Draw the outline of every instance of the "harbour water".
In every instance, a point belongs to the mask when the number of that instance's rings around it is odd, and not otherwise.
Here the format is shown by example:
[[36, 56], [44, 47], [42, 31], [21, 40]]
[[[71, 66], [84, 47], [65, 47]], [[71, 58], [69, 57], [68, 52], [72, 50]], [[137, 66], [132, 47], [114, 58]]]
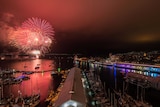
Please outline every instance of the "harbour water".
[[[52, 89], [52, 90], [56, 90], [61, 80], [61, 78], [54, 78], [50, 75], [52, 71], [56, 70], [59, 68], [63, 69], [61, 70], [66, 70], [71, 68], [72, 66], [73, 68], [73, 57], [66, 57], [68, 56], [63, 57], [59, 56], [61, 57], [48, 58], [44, 59], [35, 59], [15, 60], [2, 60], [0, 61], [0, 65], [1, 69], [9, 69], [13, 70], [14, 69], [20, 71], [35, 71], [39, 73], [34, 73], [30, 75], [30, 80], [23, 81], [21, 84], [13, 85], [6, 85], [4, 88], [4, 97], [5, 97], [9, 96], [12, 92], [13, 95], [17, 96], [19, 91], [24, 95], [31, 95], [31, 94], [40, 92], [41, 98], [41, 102], [39, 106], [40, 107], [44, 107], [48, 106], [44, 103], [45, 98], [48, 96], [48, 91]], [[82, 63], [78, 65], [82, 70], [93, 70], [95, 75], [95, 80], [97, 77], [101, 79], [102, 83], [105, 84], [106, 93], [107, 91], [108, 93], [108, 89], [114, 89], [122, 92], [124, 83], [123, 78], [125, 74], [126, 73], [132, 71], [132, 72], [136, 72], [143, 73], [142, 71], [139, 71], [128, 69], [115, 68], [111, 66], [95, 66], [84, 63]], [[142, 96], [145, 101], [149, 103], [154, 107], [160, 107], [159, 99], [160, 93], [160, 91], [152, 88], [147, 88], [145, 91], [145, 95]], [[137, 99], [137, 88], [135, 85], [129, 84], [127, 92], [128, 93], [135, 99]], [[152, 73], [154, 74], [150, 74], [150, 76], [159, 76], [159, 74], [158, 74]], [[18, 73], [14, 75], [17, 76], [22, 74]], [[39, 68], [37, 69], [34, 68], [38, 66]], [[140, 93], [138, 98], [140, 99]]]
[[[8, 60], [1, 60], [0, 62], [0, 66], [1, 70], [7, 70], [26, 71], [33, 71], [38, 73], [35, 73], [28, 75], [30, 78], [29, 80], [26, 80], [22, 82], [19, 84], [9, 85], [5, 85], [3, 91], [3, 97], [9, 97], [12, 93], [12, 95], [17, 96], [21, 93], [22, 96], [27, 96], [25, 95], [31, 96], [29, 95], [40, 93], [40, 96], [41, 102], [39, 105], [39, 107], [45, 107], [46, 105], [44, 102], [46, 98], [48, 95], [49, 90], [56, 90], [58, 86], [61, 81], [61, 78], [53, 78], [51, 75], [51, 71], [54, 71], [58, 69], [56, 68], [60, 68], [61, 70], [65, 70], [71, 68], [73, 65], [73, 59], [70, 57], [62, 57], [60, 56], [55, 58], [49, 59], [34, 59]], [[22, 73], [22, 72], [18, 73], [15, 73], [14, 76], [16, 77], [23, 74]], [[34, 68], [38, 66], [38, 70]]]

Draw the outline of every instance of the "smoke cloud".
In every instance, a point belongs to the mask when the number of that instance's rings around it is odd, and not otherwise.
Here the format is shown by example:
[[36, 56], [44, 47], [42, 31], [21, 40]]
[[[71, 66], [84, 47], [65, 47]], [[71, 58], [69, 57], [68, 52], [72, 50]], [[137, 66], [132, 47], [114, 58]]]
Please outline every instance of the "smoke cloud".
[[10, 25], [13, 25], [14, 21], [14, 15], [10, 13], [3, 13], [1, 18], [0, 19], [1, 19], [0, 22], [0, 41], [1, 45], [5, 46], [9, 44], [9, 38], [13, 33], [15, 30], [16, 29], [12, 26]]

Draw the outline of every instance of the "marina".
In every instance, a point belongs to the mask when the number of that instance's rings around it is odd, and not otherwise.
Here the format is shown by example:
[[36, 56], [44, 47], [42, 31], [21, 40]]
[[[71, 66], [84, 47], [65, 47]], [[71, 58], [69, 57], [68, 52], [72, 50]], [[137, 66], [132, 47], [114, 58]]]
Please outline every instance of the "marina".
[[[0, 97], [1, 101], [1, 105], [10, 105], [11, 107], [17, 105], [25, 105], [25, 107], [47, 107], [47, 103], [45, 103], [45, 99], [47, 98], [49, 90], [56, 90], [58, 87], [61, 81], [61, 77], [54, 77], [50, 74], [52, 74], [52, 71], [56, 71], [58, 64], [58, 60], [56, 63], [56, 60], [42, 59], [34, 59], [30, 60], [10, 60], [12, 61], [6, 60], [0, 61], [1, 69], [1, 74], [3, 74], [2, 78], [3, 77], [5, 80], [7, 76], [8, 77], [11, 79], [12, 76], [17, 82], [18, 80], [22, 81], [16, 84], [12, 84], [9, 82], [11, 84], [5, 85], [1, 84]], [[71, 58], [70, 64], [65, 67], [64, 65], [60, 66], [64, 69], [68, 69], [69, 66], [72, 67], [73, 63], [73, 60]], [[41, 67], [37, 70], [34, 69], [37, 64]], [[26, 67], [22, 66], [25, 65], [26, 65]], [[10, 80], [6, 80], [4, 81], [8, 81]], [[8, 70], [9, 67], [10, 70]], [[5, 78], [4, 78], [4, 74], [5, 76]], [[65, 59], [64, 62], [65, 64]], [[28, 76], [28, 80], [27, 78]]]
[[[148, 76], [143, 74], [138, 71], [126, 68], [127, 69], [111, 66], [113, 65], [106, 66], [99, 64], [88, 63], [86, 60], [81, 62], [77, 61], [74, 62], [76, 68], [72, 68], [73, 66], [73, 60], [70, 61], [70, 69], [66, 68], [69, 66], [63, 68], [59, 73], [58, 71], [59, 63], [59, 59], [57, 60], [37, 59], [36, 60], [18, 61], [9, 64], [13, 65], [9, 68], [14, 72], [4, 72], [6, 68], [3, 69], [1, 74], [5, 75], [5, 77], [13, 78], [13, 80], [21, 80], [15, 84], [8, 83], [10, 84], [1, 84], [1, 105], [8, 105], [12, 106], [17, 104], [18, 105], [24, 105], [27, 107], [55, 107], [67, 105], [78, 105], [82, 107], [118, 107], [129, 106], [133, 105], [136, 107], [157, 107], [159, 104], [158, 100], [159, 90], [157, 90], [159, 85], [155, 82], [158, 81], [155, 77]], [[84, 101], [81, 101], [83, 97], [79, 97], [76, 90], [81, 90], [81, 96], [83, 92]], [[28, 67], [20, 66], [15, 67], [16, 62], [19, 65], [20, 62]], [[67, 60], [65, 64], [61, 62], [61, 66], [64, 66], [68, 62]], [[8, 81], [10, 80], [1, 79], [1, 81]], [[38, 70], [34, 66], [40, 66]], [[81, 80], [81, 83], [78, 82], [78, 80]], [[22, 69], [16, 69], [20, 67]], [[70, 94], [73, 97], [69, 97]], [[73, 95], [77, 95], [74, 98]], [[82, 98], [79, 101], [78, 98]], [[151, 91], [153, 93], [148, 93]], [[82, 84], [83, 85], [78, 85], [78, 84]], [[78, 75], [78, 71], [80, 71]]]
[[[141, 107], [159, 107], [160, 103], [158, 101], [160, 93], [159, 88], [159, 76], [158, 72], [146, 71], [138, 69], [134, 69], [128, 68], [128, 66], [119, 67], [115, 66], [114, 62], [112, 62], [112, 65], [110, 62], [106, 64], [100, 61], [95, 61], [95, 64], [93, 60], [92, 61], [85, 59], [81, 60], [77, 60], [79, 61], [74, 63], [78, 66], [84, 70], [84, 72], [89, 73], [93, 79], [94, 80], [100, 80], [100, 82], [104, 88], [104, 92], [106, 93], [105, 98], [109, 99], [109, 106], [120, 107], [126, 106], [126, 107], [130, 106]], [[146, 65], [148, 66], [152, 69], [152, 65]], [[141, 64], [144, 66], [145, 66], [145, 64]], [[137, 64], [138, 66], [140, 65], [138, 64]], [[153, 67], [155, 67], [154, 64]], [[149, 75], [146, 74], [148, 73]], [[98, 103], [93, 103], [96, 104]]]

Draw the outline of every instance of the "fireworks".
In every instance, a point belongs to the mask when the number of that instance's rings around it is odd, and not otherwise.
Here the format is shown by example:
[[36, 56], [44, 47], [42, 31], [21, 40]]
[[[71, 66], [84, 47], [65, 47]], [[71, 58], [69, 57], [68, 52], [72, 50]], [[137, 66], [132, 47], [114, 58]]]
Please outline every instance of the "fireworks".
[[10, 44], [16, 47], [24, 52], [29, 53], [31, 51], [35, 50], [39, 50], [41, 54], [44, 54], [50, 51], [50, 49], [49, 47], [51, 46], [52, 42], [54, 39], [54, 31], [52, 27], [46, 20], [42, 20], [39, 18], [30, 18], [24, 22], [20, 28], [17, 28], [17, 29], [14, 33], [10, 38], [11, 40], [10, 39]]

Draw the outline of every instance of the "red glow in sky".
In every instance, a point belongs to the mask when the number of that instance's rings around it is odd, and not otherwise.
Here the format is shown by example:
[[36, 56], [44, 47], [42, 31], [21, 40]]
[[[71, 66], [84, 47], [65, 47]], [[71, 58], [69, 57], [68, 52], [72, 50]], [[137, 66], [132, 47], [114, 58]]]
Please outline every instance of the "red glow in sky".
[[[64, 0], [13, 0], [15, 1], [7, 0], [0, 0], [0, 12], [1, 14], [5, 13], [9, 13], [14, 16], [7, 18], [9, 22], [12, 18], [16, 18], [16, 22], [23, 22], [26, 18], [31, 17], [39, 17], [48, 20], [52, 24], [55, 29], [56, 33], [57, 47], [56, 46], [57, 51], [64, 51], [62, 50], [71, 51], [75, 51], [79, 50], [86, 51], [92, 48], [92, 51], [95, 52], [95, 46], [102, 48], [98, 51], [104, 50], [125, 49], [129, 48], [132, 49], [141, 48], [146, 45], [152, 49], [157, 48], [155, 44], [160, 43], [160, 20], [159, 22], [160, 16], [160, 1], [143, 0], [137, 1], [120, 0], [122, 1], [114, 0], [115, 1], [102, 0], [72, 0], [68, 1]], [[8, 23], [3, 17], [1, 21]], [[81, 46], [78, 44], [82, 44], [82, 41], [85, 46]], [[13, 20], [11, 24], [17, 24]], [[10, 22], [8, 25], [11, 26]], [[87, 49], [82, 49], [85, 47]], [[1, 31], [1, 33], [5, 30]]]

